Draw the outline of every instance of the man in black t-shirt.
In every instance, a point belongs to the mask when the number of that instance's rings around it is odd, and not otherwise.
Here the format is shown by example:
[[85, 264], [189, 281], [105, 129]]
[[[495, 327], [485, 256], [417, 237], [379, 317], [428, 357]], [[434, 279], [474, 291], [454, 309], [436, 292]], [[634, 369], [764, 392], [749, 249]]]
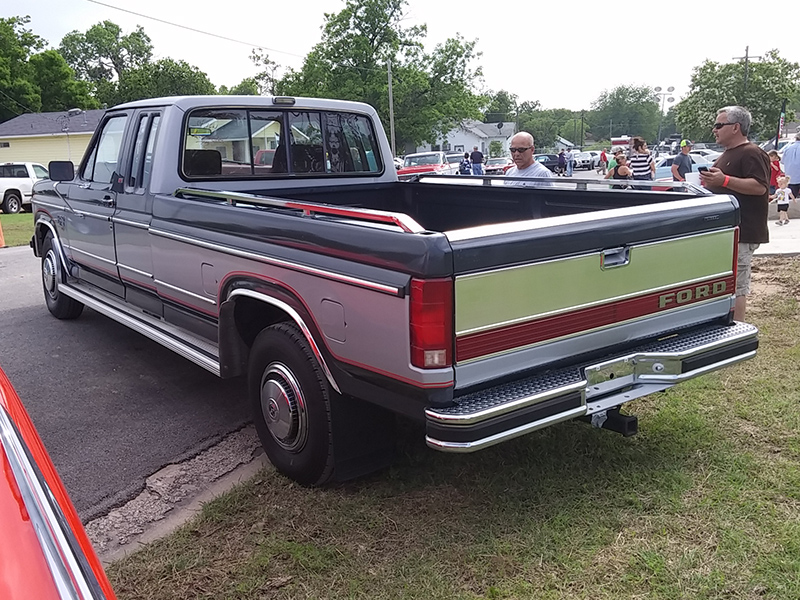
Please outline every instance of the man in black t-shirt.
[[770, 172], [770, 160], [765, 152], [747, 139], [752, 118], [747, 110], [736, 105], [719, 109], [713, 131], [717, 142], [727, 148], [709, 170], [700, 173], [702, 185], [715, 193], [733, 195], [739, 202], [741, 219], [740, 223], [734, 319], [742, 322], [745, 318], [746, 300], [749, 289], [752, 255], [760, 244], [769, 242], [767, 221]]
[[472, 164], [472, 169], [473, 175], [483, 175], [483, 167], [484, 155], [478, 150], [478, 146], [474, 146], [473, 151], [470, 155], [470, 159]]

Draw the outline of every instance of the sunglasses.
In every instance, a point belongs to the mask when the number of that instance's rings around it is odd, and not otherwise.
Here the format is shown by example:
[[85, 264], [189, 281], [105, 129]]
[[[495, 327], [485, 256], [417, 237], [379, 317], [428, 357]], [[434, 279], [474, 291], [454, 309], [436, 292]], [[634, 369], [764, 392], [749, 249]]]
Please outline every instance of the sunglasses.
[[714, 124], [712, 128], [715, 130], [719, 130], [728, 125], [734, 125], [738, 123], [720, 123], [718, 122]]
[[509, 149], [510, 153], [522, 153], [526, 151], [531, 149], [533, 147], [510, 147]]

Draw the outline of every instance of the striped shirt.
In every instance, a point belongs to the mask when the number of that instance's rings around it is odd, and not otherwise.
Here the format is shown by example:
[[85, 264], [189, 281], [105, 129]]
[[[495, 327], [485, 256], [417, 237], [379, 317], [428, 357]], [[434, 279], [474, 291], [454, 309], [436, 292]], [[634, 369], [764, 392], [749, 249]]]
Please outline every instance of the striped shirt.
[[651, 165], [653, 164], [654, 160], [650, 153], [639, 153], [631, 151], [628, 165], [632, 170], [634, 179], [651, 179], [652, 177]]

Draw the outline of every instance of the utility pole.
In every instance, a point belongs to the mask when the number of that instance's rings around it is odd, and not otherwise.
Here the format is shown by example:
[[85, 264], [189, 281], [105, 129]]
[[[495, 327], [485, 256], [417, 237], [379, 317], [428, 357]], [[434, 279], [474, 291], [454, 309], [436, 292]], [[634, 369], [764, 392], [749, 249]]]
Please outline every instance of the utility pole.
[[610, 119], [609, 122], [609, 140], [611, 140], [612, 136], [612, 127], [613, 119]]
[[580, 136], [581, 144], [581, 150], [583, 149], [584, 141], [585, 141], [584, 122], [584, 112], [582, 109], [581, 114], [581, 138]]
[[392, 80], [391, 67], [391, 60], [387, 60], [388, 84], [389, 107], [390, 119], [390, 129], [391, 147], [393, 156], [396, 156], [395, 136], [393, 102]]
[[749, 59], [752, 58], [756, 59], [757, 58], [761, 60], [762, 56], [749, 56], [749, 46], [746, 46], [745, 56], [741, 57], [733, 57], [734, 60], [744, 60], [744, 79], [743, 94], [740, 103], [741, 106], [746, 107], [747, 105], [747, 95], [749, 63]]

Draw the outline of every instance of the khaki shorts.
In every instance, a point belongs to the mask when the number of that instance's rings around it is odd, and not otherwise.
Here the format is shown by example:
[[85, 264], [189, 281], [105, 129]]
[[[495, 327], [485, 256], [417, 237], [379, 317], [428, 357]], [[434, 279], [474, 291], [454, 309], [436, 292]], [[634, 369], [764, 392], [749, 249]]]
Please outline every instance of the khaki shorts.
[[738, 245], [737, 271], [735, 297], [748, 296], [750, 291], [751, 265], [754, 252], [761, 244], [740, 243]]

